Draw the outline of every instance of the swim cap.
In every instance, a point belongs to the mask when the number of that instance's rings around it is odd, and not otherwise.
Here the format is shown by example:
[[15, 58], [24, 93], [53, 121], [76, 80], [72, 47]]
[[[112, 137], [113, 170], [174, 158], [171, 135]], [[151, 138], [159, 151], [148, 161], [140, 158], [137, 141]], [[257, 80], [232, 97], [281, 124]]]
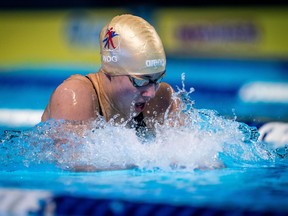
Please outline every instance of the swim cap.
[[100, 43], [100, 49], [102, 68], [105, 72], [111, 75], [141, 75], [158, 73], [165, 71], [166, 63], [166, 58], [163, 46], [160, 38], [153, 26], [143, 19], [139, 17], [128, 14], [124, 14], [113, 18], [102, 30], [99, 37]]

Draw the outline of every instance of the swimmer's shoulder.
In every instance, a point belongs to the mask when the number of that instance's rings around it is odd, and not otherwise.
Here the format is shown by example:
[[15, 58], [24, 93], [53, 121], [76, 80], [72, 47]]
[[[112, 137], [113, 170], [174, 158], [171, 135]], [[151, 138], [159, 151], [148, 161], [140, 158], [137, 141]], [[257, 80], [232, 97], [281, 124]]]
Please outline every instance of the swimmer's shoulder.
[[[156, 117], [162, 114], [164, 114], [167, 110], [170, 112], [175, 110], [177, 105], [174, 100], [173, 97], [174, 89], [168, 83], [162, 82], [159, 87], [154, 98], [153, 98], [148, 102], [147, 106], [144, 111], [144, 116], [153, 117], [151, 116]], [[157, 116], [153, 116], [155, 115], [153, 114], [154, 112]]]
[[75, 74], [73, 75], [72, 75], [61, 83], [56, 89], [56, 91], [58, 90], [68, 89], [66, 88], [76, 91], [74, 92], [85, 93], [95, 93], [94, 90], [93, 86], [90, 80], [86, 76], [79, 74]]
[[51, 118], [73, 120], [87, 120], [91, 118], [95, 118], [97, 115], [98, 99], [95, 91], [91, 82], [86, 77], [82, 75], [77, 74], [71, 76], [65, 80], [56, 88], [51, 97], [48, 105], [50, 113], [49, 117]]
[[156, 93], [156, 97], [163, 97], [168, 98], [172, 97], [172, 95], [174, 92], [174, 90], [171, 85], [165, 82], [164, 82], [160, 83], [160, 85], [158, 91]]

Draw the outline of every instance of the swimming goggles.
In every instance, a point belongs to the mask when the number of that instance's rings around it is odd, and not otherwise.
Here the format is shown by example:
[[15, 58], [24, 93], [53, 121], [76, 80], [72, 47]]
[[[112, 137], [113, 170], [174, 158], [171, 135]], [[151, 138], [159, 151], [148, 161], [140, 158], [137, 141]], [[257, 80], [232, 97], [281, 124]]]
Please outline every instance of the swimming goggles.
[[134, 87], [142, 87], [146, 86], [150, 84], [154, 84], [156, 85], [160, 83], [161, 83], [162, 80], [165, 75], [165, 71], [166, 72], [165, 70], [159, 77], [155, 79], [151, 79], [147, 77], [148, 78], [140, 78], [133, 76], [130, 75], [128, 76], [130, 80]]

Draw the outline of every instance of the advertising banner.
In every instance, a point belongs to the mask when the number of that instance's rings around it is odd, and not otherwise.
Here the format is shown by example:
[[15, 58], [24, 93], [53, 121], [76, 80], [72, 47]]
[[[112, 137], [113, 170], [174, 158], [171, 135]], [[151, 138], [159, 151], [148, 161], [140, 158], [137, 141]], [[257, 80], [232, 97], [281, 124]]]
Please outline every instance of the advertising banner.
[[0, 68], [39, 68], [46, 67], [50, 68], [57, 67], [72, 67], [82, 67], [94, 69], [100, 63], [99, 42], [98, 37], [102, 28], [110, 19], [116, 15], [125, 12], [121, 9], [96, 9], [94, 10], [65, 10], [43, 11], [1, 11], [0, 16]]
[[288, 45], [287, 41], [288, 35], [288, 8], [238, 8], [217, 8], [209, 9], [205, 8], [191, 9], [190, 8], [184, 9], [162, 9], [157, 12], [155, 16], [155, 23], [165, 46], [167, 54], [171, 55], [175, 55], [183, 57], [210, 57], [214, 58], [221, 57], [229, 58], [233, 57], [248, 58], [288, 58]]

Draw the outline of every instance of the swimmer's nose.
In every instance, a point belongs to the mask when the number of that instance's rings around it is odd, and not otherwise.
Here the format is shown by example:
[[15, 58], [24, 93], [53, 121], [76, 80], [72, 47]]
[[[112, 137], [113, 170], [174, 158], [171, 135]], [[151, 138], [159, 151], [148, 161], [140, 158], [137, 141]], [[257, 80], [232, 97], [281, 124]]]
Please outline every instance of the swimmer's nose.
[[148, 85], [144, 87], [143, 86], [142, 92], [142, 96], [152, 98], [154, 98], [156, 94], [156, 92], [158, 89], [158, 85], [152, 84], [150, 84]]

